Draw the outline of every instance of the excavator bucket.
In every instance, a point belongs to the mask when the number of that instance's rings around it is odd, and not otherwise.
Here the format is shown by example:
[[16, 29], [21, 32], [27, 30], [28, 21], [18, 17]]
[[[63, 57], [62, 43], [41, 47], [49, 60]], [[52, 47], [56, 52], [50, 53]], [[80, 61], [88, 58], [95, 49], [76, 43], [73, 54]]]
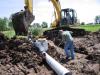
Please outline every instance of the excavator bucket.
[[28, 31], [28, 28], [31, 23], [34, 19], [34, 16], [32, 15], [33, 14], [27, 11], [21, 11], [19, 12], [18, 12], [12, 15], [12, 19], [13, 27], [15, 31], [16, 35], [27, 35]]

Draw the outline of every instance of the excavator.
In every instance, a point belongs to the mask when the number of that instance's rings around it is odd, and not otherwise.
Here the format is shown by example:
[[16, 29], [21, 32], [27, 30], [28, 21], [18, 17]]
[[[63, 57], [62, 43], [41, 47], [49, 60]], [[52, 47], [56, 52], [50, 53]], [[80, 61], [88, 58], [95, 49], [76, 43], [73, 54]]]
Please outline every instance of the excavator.
[[76, 36], [82, 36], [86, 34], [85, 30], [83, 29], [77, 29], [69, 27], [72, 26], [76, 24], [77, 24], [77, 14], [75, 10], [71, 8], [61, 9], [60, 0], [50, 0], [52, 3], [54, 7], [55, 19], [51, 24], [51, 28], [53, 28], [53, 29], [45, 31], [44, 34], [47, 38], [48, 36], [48, 39], [54, 39], [59, 35], [58, 31], [59, 33], [59, 30], [64, 30], [65, 31], [66, 30], [71, 31], [74, 33], [71, 35]]
[[[75, 25], [73, 24], [77, 23], [77, 15], [74, 9], [69, 8], [63, 9], [61, 9], [60, 1], [58, 0], [50, 0], [54, 7], [55, 19], [51, 24], [51, 26], [53, 29], [45, 31], [43, 34], [45, 34], [43, 35], [49, 37], [47, 38], [52, 38], [57, 36], [58, 34], [58, 32], [60, 29], [73, 31], [75, 34], [79, 34], [80, 36], [80, 33], [82, 34], [83, 35], [83, 33], [81, 33], [82, 31], [83, 32], [85, 31], [81, 29], [77, 29], [79, 30], [75, 29], [77, 30], [70, 28], [69, 25]], [[33, 11], [33, 5], [32, 7], [33, 3], [32, 0], [24, 0], [25, 4], [25, 8], [24, 6], [25, 10], [24, 11], [22, 10], [12, 15], [12, 21], [13, 25], [16, 35], [27, 35], [28, 33], [28, 28], [33, 21], [34, 21], [35, 17], [32, 13]], [[50, 36], [51, 35], [53, 36]]]

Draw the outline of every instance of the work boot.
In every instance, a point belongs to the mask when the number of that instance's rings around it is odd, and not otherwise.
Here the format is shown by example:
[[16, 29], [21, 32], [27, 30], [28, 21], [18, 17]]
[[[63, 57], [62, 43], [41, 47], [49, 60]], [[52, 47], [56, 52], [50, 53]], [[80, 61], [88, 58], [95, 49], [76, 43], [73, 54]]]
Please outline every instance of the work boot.
[[67, 62], [71, 60], [71, 57], [66, 57], [66, 60]]

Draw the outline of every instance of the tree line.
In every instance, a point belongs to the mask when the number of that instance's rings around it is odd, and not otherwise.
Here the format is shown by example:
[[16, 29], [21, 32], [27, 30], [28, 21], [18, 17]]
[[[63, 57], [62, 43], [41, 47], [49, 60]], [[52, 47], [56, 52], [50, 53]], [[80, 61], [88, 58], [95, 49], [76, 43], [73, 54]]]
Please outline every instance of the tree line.
[[13, 26], [11, 20], [7, 19], [9, 18], [3, 17], [5, 18], [0, 18], [0, 31], [3, 31], [10, 30], [12, 27]]
[[[11, 19], [9, 19], [5, 17], [4, 18], [0, 18], [0, 31], [2, 31], [13, 30], [13, 25]], [[48, 27], [48, 23], [46, 22], [42, 22], [42, 24], [36, 23], [35, 23], [32, 25], [36, 27], [37, 25], [37, 27], [46, 28]]]

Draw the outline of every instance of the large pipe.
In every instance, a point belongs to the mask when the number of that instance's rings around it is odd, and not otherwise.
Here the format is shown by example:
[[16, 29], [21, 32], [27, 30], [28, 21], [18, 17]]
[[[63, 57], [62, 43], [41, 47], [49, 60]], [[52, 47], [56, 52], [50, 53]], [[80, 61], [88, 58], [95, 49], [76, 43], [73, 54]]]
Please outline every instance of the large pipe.
[[[34, 45], [39, 48], [39, 50], [44, 56], [46, 61], [51, 68], [59, 75], [72, 75], [71, 72], [60, 64], [54, 59], [49, 55], [46, 53], [46, 52], [48, 48], [47, 42], [45, 41], [42, 42], [40, 41], [35, 40], [38, 42], [33, 42], [31, 38], [29, 38], [29, 40], [32, 44], [36, 44]], [[44, 43], [42, 46], [41, 43]], [[44, 47], [44, 45], [45, 45], [45, 46]]]
[[54, 59], [49, 55], [48, 54], [44, 52], [45, 57], [46, 61], [51, 68], [58, 74], [56, 75], [72, 75], [72, 73], [67, 69], [60, 64]]

